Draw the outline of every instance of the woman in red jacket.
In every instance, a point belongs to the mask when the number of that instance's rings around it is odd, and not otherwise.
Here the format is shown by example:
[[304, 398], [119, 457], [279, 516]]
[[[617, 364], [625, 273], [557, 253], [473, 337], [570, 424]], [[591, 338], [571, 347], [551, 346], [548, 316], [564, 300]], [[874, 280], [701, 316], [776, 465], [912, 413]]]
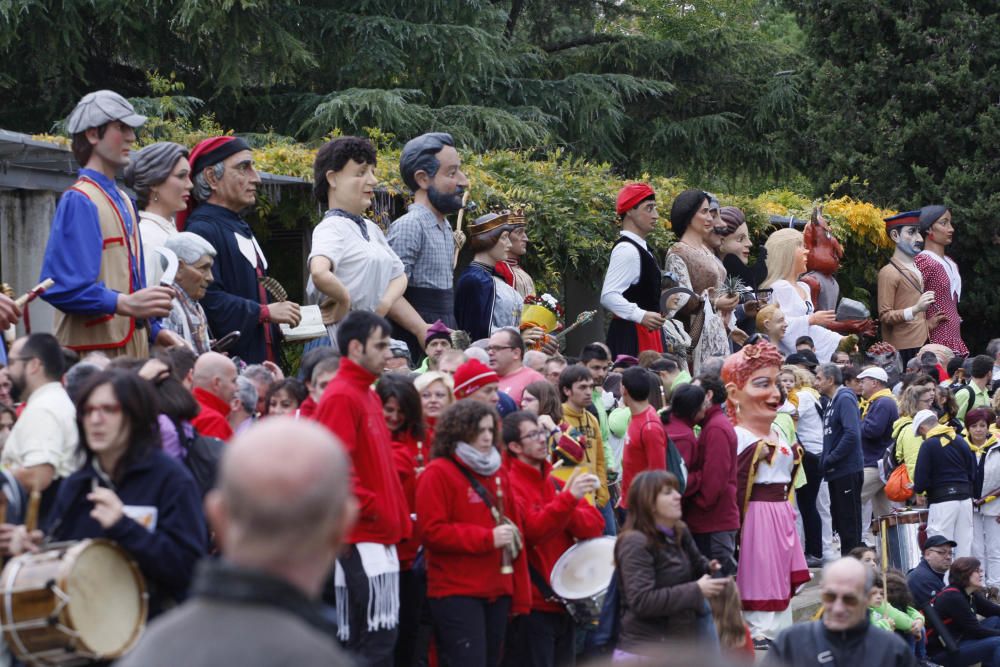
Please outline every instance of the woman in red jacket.
[[521, 546], [521, 519], [501, 462], [497, 414], [490, 406], [471, 400], [462, 400], [448, 408], [439, 420], [432, 450], [432, 461], [418, 479], [417, 508], [418, 526], [424, 546], [427, 568], [429, 606], [434, 625], [439, 658], [445, 667], [495, 667], [499, 663], [509, 614], [528, 614], [531, 602], [530, 579]]
[[683, 384], [676, 388], [671, 395], [669, 408], [661, 412], [661, 420], [668, 436], [675, 445], [683, 458], [688, 470], [688, 475], [684, 495], [689, 496], [697, 489], [700, 472], [694, 468], [697, 461], [697, 440], [693, 428], [704, 415], [706, 393], [699, 385]]
[[[376, 386], [376, 392], [382, 402], [385, 421], [392, 438], [393, 458], [406, 499], [411, 520], [415, 520], [415, 503], [417, 479], [424, 467], [429, 454], [421, 406], [421, 398], [413, 384], [407, 376], [397, 373], [384, 373]], [[395, 665], [414, 665], [417, 655], [426, 655], [428, 632], [421, 632], [420, 620], [426, 594], [426, 578], [413, 567], [420, 548], [420, 537], [414, 525], [411, 536], [397, 545], [400, 568], [400, 614], [398, 638], [395, 647]]]
[[[413, 380], [413, 384], [419, 394], [422, 408], [425, 430], [425, 443], [429, 446], [433, 441], [433, 436], [437, 421], [446, 408], [454, 402], [454, 396], [453, 392], [454, 384], [451, 376], [439, 371], [429, 371], [419, 375]], [[424, 456], [428, 455], [429, 451], [425, 449]]]

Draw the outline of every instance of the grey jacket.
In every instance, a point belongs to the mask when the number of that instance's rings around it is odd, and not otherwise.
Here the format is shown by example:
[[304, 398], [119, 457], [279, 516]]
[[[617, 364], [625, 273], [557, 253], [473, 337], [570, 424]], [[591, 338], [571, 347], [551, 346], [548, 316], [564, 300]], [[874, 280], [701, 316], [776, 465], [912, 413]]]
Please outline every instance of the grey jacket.
[[305, 667], [354, 667], [355, 663], [338, 647], [333, 629], [321, 615], [318, 605], [287, 583], [260, 573], [241, 570], [221, 562], [202, 562], [192, 590], [192, 597], [186, 603], [157, 619], [147, 630], [135, 649], [117, 663], [121, 667], [217, 667], [221, 665], [237, 665], [241, 667], [284, 667], [290, 665]]

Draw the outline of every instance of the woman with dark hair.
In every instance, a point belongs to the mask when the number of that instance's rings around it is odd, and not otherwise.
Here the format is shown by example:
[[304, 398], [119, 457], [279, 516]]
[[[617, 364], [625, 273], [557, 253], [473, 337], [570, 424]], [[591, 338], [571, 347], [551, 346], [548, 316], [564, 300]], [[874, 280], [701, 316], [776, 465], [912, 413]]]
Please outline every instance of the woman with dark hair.
[[293, 378], [286, 378], [272, 384], [267, 392], [265, 406], [267, 416], [298, 416], [299, 408], [308, 396], [308, 391], [303, 382]]
[[996, 417], [992, 410], [985, 408], [976, 408], [967, 412], [965, 421], [968, 434], [967, 439], [977, 457], [977, 473], [973, 491], [974, 501], [972, 555], [984, 561], [984, 578], [988, 589], [1000, 588], [1000, 507], [994, 507], [995, 503], [980, 500], [991, 495], [1000, 487], [1000, 448], [997, 436], [990, 431], [990, 427], [995, 423]]
[[[474, 254], [473, 260], [462, 273], [456, 285], [455, 298], [455, 315], [459, 328], [467, 331], [473, 341], [489, 337], [496, 330], [506, 327], [519, 328], [523, 299], [520, 294], [495, 272], [496, 263], [505, 259], [511, 245], [510, 233], [514, 228], [509, 222], [509, 212], [487, 214], [478, 218], [468, 227], [469, 237], [467, 244]], [[533, 341], [524, 340], [529, 345]]]
[[[388, 372], [382, 375], [374, 389], [382, 402], [385, 421], [391, 435], [394, 461], [406, 499], [410, 517], [416, 517], [416, 496], [417, 482], [429, 457], [429, 446], [422, 409], [422, 399], [413, 382], [405, 374]], [[426, 653], [426, 645], [421, 652], [417, 647], [427, 643], [421, 639], [422, 630], [420, 621], [426, 597], [426, 577], [413, 568], [422, 542], [414, 525], [410, 536], [396, 546], [400, 567], [400, 614], [398, 636], [395, 651], [395, 665], [414, 665], [415, 657]]]
[[523, 391], [521, 405], [522, 409], [537, 415], [539, 425], [547, 431], [550, 437], [560, 430], [558, 425], [563, 421], [563, 415], [562, 406], [557, 391], [549, 381], [537, 381], [527, 385]]
[[496, 411], [484, 403], [465, 399], [449, 407], [438, 421], [432, 451], [433, 459], [418, 479], [417, 520], [427, 561], [427, 595], [435, 629], [438, 651], [446, 666], [495, 667], [499, 662], [508, 615], [529, 613], [531, 600], [530, 581], [521, 538], [521, 518], [510, 489], [506, 469], [502, 467], [499, 446], [499, 420]]
[[134, 373], [112, 370], [95, 374], [83, 389], [77, 402], [80, 452], [86, 461], [79, 470], [62, 482], [44, 531], [52, 541], [106, 538], [116, 542], [135, 560], [146, 579], [150, 590], [150, 616], [161, 611], [165, 602], [183, 600], [193, 575], [195, 563], [206, 553], [208, 533], [201, 507], [202, 495], [194, 479], [183, 465], [161, 451], [157, 421], [157, 397], [151, 384]]
[[737, 296], [724, 296], [719, 292], [726, 278], [726, 270], [708, 242], [714, 230], [713, 219], [709, 209], [710, 194], [691, 188], [677, 196], [672, 205], [670, 221], [678, 240], [667, 253], [665, 269], [676, 276], [678, 285], [692, 290], [697, 298], [682, 295], [678, 301], [678, 310], [668, 315], [680, 315], [685, 321], [685, 328], [692, 340], [691, 358], [693, 375], [698, 375], [703, 361], [708, 357], [725, 355], [730, 351], [726, 323], [739, 302]]
[[[972, 557], [961, 557], [954, 560], [949, 571], [948, 586], [939, 592], [931, 601], [934, 609], [958, 645], [957, 652], [945, 653], [941, 641], [936, 640], [934, 628], [928, 629], [928, 653], [932, 660], [957, 667], [981, 663], [983, 667], [1000, 667], [1000, 606], [986, 599], [983, 593], [984, 586], [980, 560]], [[988, 617], [979, 622], [978, 616]]]
[[[333, 347], [337, 349], [336, 334], [337, 324], [352, 310], [368, 310], [385, 317], [408, 286], [402, 262], [389, 245], [381, 229], [363, 215], [372, 203], [373, 193], [378, 184], [375, 172], [377, 157], [375, 149], [368, 139], [356, 137], [337, 137], [320, 148], [314, 162], [314, 196], [326, 209], [321, 222], [313, 229], [312, 244], [308, 261], [310, 276], [307, 286], [307, 296], [310, 303], [318, 304]], [[427, 325], [413, 312], [417, 322], [425, 329]], [[422, 340], [425, 330], [413, 332]]]
[[163, 247], [168, 239], [179, 233], [174, 218], [178, 212], [186, 210], [193, 185], [191, 178], [191, 167], [188, 160], [189, 150], [174, 142], [158, 142], [146, 146], [136, 153], [124, 170], [124, 182], [135, 192], [139, 211], [139, 228], [141, 236], [147, 286], [158, 286], [162, 270], [156, 248]]
[[721, 594], [729, 578], [712, 578], [711, 573], [719, 569], [719, 563], [707, 559], [699, 552], [689, 531], [681, 520], [681, 495], [676, 477], [665, 470], [649, 470], [638, 474], [632, 481], [626, 498], [629, 509], [625, 524], [615, 546], [615, 559], [618, 569], [622, 607], [621, 625], [615, 659], [625, 659], [640, 655], [651, 646], [655, 648], [669, 640], [691, 640], [699, 632], [699, 618], [704, 612], [706, 599]]
[[691, 495], [698, 489], [700, 478], [700, 470], [695, 470], [694, 465], [697, 459], [697, 438], [694, 432], [694, 426], [700, 422], [707, 410], [705, 390], [700, 385], [687, 384], [677, 387], [670, 399], [670, 406], [661, 411], [661, 418], [668, 437], [674, 443], [688, 468], [688, 476], [684, 495]]

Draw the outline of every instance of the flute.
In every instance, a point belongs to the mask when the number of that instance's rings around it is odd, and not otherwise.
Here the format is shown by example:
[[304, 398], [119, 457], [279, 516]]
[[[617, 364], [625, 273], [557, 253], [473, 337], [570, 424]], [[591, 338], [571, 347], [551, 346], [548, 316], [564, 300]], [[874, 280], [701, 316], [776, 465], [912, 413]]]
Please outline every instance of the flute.
[[[503, 500], [503, 493], [500, 476], [495, 476], [497, 506], [494, 510], [494, 515], [498, 526], [504, 525]], [[508, 546], [502, 547], [502, 559], [500, 573], [504, 575], [513, 573], [511, 548]]]
[[417, 442], [417, 452], [415, 460], [415, 475], [418, 476], [424, 471], [424, 463], [425, 461], [423, 453], [423, 445], [422, 440]]

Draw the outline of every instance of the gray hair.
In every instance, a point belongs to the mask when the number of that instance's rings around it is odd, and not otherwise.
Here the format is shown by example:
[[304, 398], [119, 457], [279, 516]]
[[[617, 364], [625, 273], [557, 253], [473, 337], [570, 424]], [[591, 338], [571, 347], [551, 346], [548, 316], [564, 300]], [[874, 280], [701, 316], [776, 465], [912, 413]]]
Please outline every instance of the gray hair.
[[[193, 180], [194, 187], [192, 191], [192, 196], [199, 202], [206, 202], [211, 196], [213, 191], [205, 175], [205, 170], [194, 175]], [[204, 169], [212, 169], [217, 181], [222, 179], [226, 168], [222, 161]]]
[[835, 364], [829, 363], [825, 363], [818, 366], [818, 371], [823, 373], [825, 377], [833, 381], [838, 386], [843, 384], [843, 372], [841, 368]]
[[721, 377], [721, 372], [725, 361], [725, 357], [715, 356], [703, 361], [700, 370], [700, 374], [709, 375], [716, 377]]
[[258, 393], [256, 387], [250, 379], [244, 376], [238, 376], [236, 380], [237, 387], [235, 395], [244, 411], [252, 415], [255, 412], [258, 399]]
[[275, 381], [275, 377], [273, 373], [261, 364], [253, 364], [247, 366], [243, 371], [241, 376], [253, 380], [262, 381], [269, 384]]
[[124, 170], [124, 179], [127, 186], [133, 189], [137, 197], [137, 202], [140, 209], [144, 209], [148, 206], [151, 188], [164, 182], [169, 178], [177, 163], [183, 157], [188, 157], [189, 153], [188, 149], [176, 143], [170, 142], [159, 142], [147, 146], [136, 153]]
[[1000, 338], [995, 338], [990, 340], [987, 346], [986, 351], [987, 355], [988, 355], [995, 359], [1000, 352]]
[[101, 368], [96, 364], [85, 361], [81, 361], [70, 368], [65, 374], [63, 380], [65, 390], [71, 399], [75, 402], [78, 397], [80, 392], [91, 376], [101, 372]]
[[402, 150], [400, 158], [400, 174], [405, 184], [414, 192], [420, 189], [415, 179], [416, 172], [425, 171], [430, 177], [434, 177], [440, 167], [440, 163], [436, 156], [445, 146], [454, 146], [454, 139], [449, 133], [433, 132], [421, 135], [407, 142]]
[[189, 265], [196, 263], [205, 255], [215, 257], [217, 253], [215, 247], [201, 236], [190, 232], [181, 232], [168, 238], [164, 245], [176, 254], [179, 260]]

